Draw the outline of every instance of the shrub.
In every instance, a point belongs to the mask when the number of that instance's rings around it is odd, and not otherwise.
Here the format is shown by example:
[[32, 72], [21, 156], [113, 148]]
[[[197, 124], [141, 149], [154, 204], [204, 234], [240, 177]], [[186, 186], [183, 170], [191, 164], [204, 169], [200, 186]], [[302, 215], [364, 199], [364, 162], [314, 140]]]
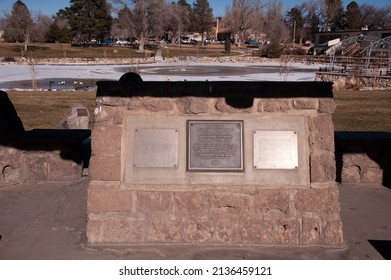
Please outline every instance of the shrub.
[[13, 57], [4, 57], [2, 61], [3, 62], [7, 63], [10, 62], [16, 62], [15, 58]]

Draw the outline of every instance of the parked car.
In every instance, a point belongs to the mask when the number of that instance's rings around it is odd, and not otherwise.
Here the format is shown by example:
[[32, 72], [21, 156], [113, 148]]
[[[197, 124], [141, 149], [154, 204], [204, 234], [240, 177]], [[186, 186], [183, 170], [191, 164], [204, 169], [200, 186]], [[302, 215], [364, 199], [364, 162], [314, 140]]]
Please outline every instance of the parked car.
[[259, 41], [257, 40], [249, 40], [245, 42], [248, 46], [249, 47], [258, 47], [259, 45]]
[[120, 39], [116, 41], [116, 44], [119, 45], [123, 46], [131, 44], [130, 43], [130, 42], [124, 39]]

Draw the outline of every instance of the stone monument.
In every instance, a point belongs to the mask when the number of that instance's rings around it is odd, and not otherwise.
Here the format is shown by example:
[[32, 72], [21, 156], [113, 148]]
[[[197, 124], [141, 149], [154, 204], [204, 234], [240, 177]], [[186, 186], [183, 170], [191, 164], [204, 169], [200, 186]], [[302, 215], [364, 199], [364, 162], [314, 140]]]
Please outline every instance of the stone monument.
[[340, 247], [343, 243], [342, 225], [336, 180], [332, 115], [335, 108], [331, 83], [317, 82], [135, 82], [125, 81], [98, 81], [97, 102], [94, 128], [92, 134], [92, 155], [90, 165], [90, 182], [88, 190], [88, 213], [87, 236], [90, 245], [130, 244], [203, 244], [315, 246]]

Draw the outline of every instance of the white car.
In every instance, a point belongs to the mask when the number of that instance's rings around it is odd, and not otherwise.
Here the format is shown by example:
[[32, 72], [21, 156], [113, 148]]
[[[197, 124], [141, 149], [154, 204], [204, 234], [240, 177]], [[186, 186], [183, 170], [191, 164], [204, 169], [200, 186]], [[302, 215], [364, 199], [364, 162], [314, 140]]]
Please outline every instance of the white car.
[[117, 40], [116, 43], [117, 44], [122, 46], [130, 44], [130, 42], [129, 41], [120, 39], [121, 40]]

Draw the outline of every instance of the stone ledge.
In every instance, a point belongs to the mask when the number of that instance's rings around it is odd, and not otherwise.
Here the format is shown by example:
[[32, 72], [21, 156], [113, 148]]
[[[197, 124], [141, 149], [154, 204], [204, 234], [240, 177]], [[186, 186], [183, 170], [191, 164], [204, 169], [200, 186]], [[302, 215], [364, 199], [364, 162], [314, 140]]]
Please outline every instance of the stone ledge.
[[386, 132], [337, 132], [335, 135], [337, 167], [337, 181], [344, 184], [366, 184], [368, 183], [386, 186], [391, 186], [391, 148], [391, 134]]
[[74, 182], [79, 181], [82, 176], [83, 164], [83, 154], [88, 153], [89, 145], [82, 144], [91, 134], [90, 130], [68, 130], [46, 129], [38, 129], [30, 131], [26, 131], [9, 144], [0, 146], [0, 172], [0, 185], [15, 184], [26, 182], [54, 182], [59, 181]]

